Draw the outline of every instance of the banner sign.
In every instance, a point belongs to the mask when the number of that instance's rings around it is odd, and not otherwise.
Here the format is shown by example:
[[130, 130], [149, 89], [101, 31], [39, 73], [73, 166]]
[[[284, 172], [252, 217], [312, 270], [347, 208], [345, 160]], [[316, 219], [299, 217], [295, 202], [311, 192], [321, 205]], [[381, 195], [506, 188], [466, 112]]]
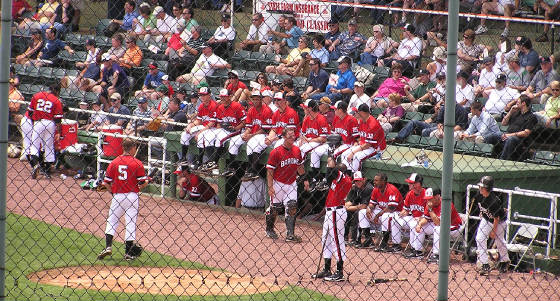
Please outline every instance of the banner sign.
[[273, 18], [277, 20], [278, 15], [284, 14], [294, 16], [297, 22], [297, 26], [301, 28], [305, 32], [320, 32], [324, 33], [328, 32], [328, 22], [331, 18], [331, 5], [327, 2], [295, 0], [257, 0], [256, 12], [262, 13], [266, 20], [268, 14], [271, 14]]

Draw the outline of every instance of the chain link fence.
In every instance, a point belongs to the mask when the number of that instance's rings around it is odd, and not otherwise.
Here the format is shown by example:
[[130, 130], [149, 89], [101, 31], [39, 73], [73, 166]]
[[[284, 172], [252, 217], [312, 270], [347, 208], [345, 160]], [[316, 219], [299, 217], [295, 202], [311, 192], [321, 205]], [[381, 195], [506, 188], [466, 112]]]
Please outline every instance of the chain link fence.
[[9, 300], [148, 300], [196, 299], [201, 300], [350, 300], [435, 299], [438, 279], [445, 86], [447, 76], [457, 76], [453, 166], [449, 288], [450, 299], [487, 300], [558, 298], [560, 265], [557, 238], [560, 162], [558, 133], [560, 91], [554, 28], [558, 8], [552, 3], [462, 1], [457, 74], [447, 74], [446, 5], [444, 1], [233, 1], [114, 1], [51, 0], [35, 2], [13, 1], [9, 118], [6, 290]]

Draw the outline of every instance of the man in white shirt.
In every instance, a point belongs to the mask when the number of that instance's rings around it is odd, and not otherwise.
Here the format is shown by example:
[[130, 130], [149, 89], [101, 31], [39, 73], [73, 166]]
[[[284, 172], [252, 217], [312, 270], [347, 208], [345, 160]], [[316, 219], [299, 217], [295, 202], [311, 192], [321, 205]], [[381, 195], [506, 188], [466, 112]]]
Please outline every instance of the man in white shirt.
[[495, 119], [487, 112], [482, 110], [484, 106], [479, 102], [474, 102], [470, 105], [472, 117], [469, 127], [466, 131], [461, 131], [455, 132], [455, 138], [461, 140], [465, 140], [474, 141], [477, 143], [488, 143], [487, 138], [493, 136], [502, 134], [497, 123]]
[[472, 86], [467, 82], [468, 78], [468, 74], [462, 70], [457, 76], [456, 96], [456, 100], [457, 104], [467, 108], [471, 105], [474, 100], [474, 91]]
[[252, 23], [249, 29], [246, 39], [239, 44], [239, 48], [246, 50], [253, 50], [258, 49], [262, 45], [266, 45], [268, 41], [269, 37], [268, 31], [273, 30], [264, 20], [264, 16], [260, 13], [254, 13], [251, 19]]
[[170, 37], [173, 32], [172, 27], [176, 26], [176, 22], [175, 18], [167, 15], [164, 10], [161, 6], [155, 6], [153, 14], [156, 18], [156, 28], [150, 30], [148, 34], [144, 38], [145, 44], [152, 44], [158, 46], [164, 42], [169, 35]]
[[489, 94], [492, 89], [494, 89], [494, 84], [496, 77], [499, 73], [496, 73], [494, 67], [494, 58], [489, 56], [483, 59], [483, 67], [480, 73], [478, 84], [475, 89], [476, 96], [482, 94], [486, 96]]
[[349, 115], [354, 115], [360, 105], [364, 103], [368, 105], [368, 107], [371, 107], [370, 102], [370, 96], [364, 93], [364, 85], [362, 82], [356, 81], [354, 84], [354, 91], [355, 93], [350, 99], [347, 111]]
[[386, 66], [390, 67], [393, 61], [399, 62], [403, 67], [403, 74], [410, 72], [416, 67], [416, 60], [420, 57], [423, 46], [422, 45], [422, 40], [416, 36], [415, 31], [415, 27], [410, 24], [405, 24], [403, 32], [403, 38], [398, 47], [397, 52], [390, 57], [382, 60], [378, 60], [378, 66]]
[[503, 74], [497, 76], [495, 81], [496, 87], [490, 93], [487, 101], [485, 105], [484, 110], [491, 114], [495, 119], [501, 119], [502, 114], [506, 105], [513, 100], [518, 98], [520, 95], [518, 91], [506, 86], [506, 82], [507, 76]]
[[229, 64], [223, 59], [213, 53], [210, 45], [206, 44], [202, 46], [202, 55], [198, 58], [193, 67], [190, 73], [185, 74], [177, 77], [176, 81], [180, 83], [190, 83], [196, 85], [203, 81], [205, 81], [205, 77], [212, 75], [215, 70], [218, 69], [231, 68], [231, 65]]
[[231, 15], [227, 14], [222, 15], [221, 23], [222, 25], [217, 28], [213, 35], [207, 42], [212, 47], [215, 54], [221, 57], [228, 51], [228, 47], [229, 43], [233, 43], [236, 37], [236, 33], [235, 29], [231, 25]]

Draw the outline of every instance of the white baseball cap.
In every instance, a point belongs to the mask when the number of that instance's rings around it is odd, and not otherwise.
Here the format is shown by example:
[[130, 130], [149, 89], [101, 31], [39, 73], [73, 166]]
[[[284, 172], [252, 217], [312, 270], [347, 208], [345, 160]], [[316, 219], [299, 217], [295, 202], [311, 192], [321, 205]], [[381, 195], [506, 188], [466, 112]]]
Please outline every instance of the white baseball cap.
[[153, 14], [156, 15], [164, 11], [163, 7], [159, 6], [156, 6], [153, 11]]
[[424, 199], [428, 200], [433, 198], [434, 196], [433, 197], [433, 192], [432, 188], [427, 188], [425, 191], [424, 195]]
[[353, 181], [364, 180], [366, 179], [362, 176], [362, 172], [360, 171], [356, 171], [353, 176]]
[[169, 76], [167, 75], [163, 75], [162, 78], [162, 80], [168, 80], [169, 78]]
[[254, 90], [253, 92], [252, 90], [251, 96], [262, 96], [260, 91], [258, 90]]
[[422, 183], [423, 181], [423, 180], [422, 176], [416, 173], [412, 173], [406, 180], [405, 178], [405, 182], [412, 184], [418, 182]]
[[221, 89], [219, 93], [219, 96], [229, 96], [229, 91], [226, 89]]
[[265, 97], [273, 97], [273, 92], [270, 90], [265, 90], [262, 92], [262, 96]]
[[283, 100], [284, 98], [284, 97], [282, 92], [278, 92], [274, 94], [274, 99], [279, 100]]
[[201, 95], [205, 95], [209, 94], [209, 90], [208, 87], [200, 87], [199, 92], [197, 92]]

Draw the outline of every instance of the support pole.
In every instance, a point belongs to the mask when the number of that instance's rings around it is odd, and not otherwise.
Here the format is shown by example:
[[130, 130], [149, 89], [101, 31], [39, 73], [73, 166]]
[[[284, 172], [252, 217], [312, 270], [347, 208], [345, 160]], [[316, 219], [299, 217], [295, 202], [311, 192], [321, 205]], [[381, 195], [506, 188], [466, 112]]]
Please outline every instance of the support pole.
[[442, 210], [440, 224], [440, 247], [439, 262], [438, 285], [438, 293], [437, 300], [442, 301], [448, 300], [449, 265], [450, 243], [450, 218], [452, 195], [453, 162], [454, 142], [455, 111], [456, 101], [456, 76], [459, 12], [459, 0], [450, 0], [448, 14], [448, 41], [446, 89], [444, 123], [443, 160], [442, 181], [441, 185], [442, 193]]

